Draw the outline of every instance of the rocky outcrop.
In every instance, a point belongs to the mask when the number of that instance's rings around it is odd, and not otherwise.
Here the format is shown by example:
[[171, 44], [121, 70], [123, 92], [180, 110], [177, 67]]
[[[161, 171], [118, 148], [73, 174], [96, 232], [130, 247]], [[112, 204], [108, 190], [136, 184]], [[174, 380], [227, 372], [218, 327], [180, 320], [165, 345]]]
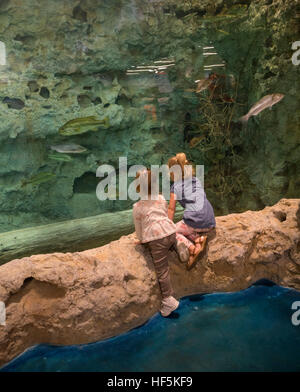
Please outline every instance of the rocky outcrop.
[[[28, 347], [38, 343], [66, 344], [86, 343], [113, 336], [142, 324], [159, 309], [160, 293], [150, 255], [142, 246], [134, 244], [135, 235], [131, 234], [104, 246], [81, 252], [44, 254], [14, 260], [0, 267], [0, 300], [5, 302], [7, 314], [6, 326], [0, 326], [0, 364], [5, 363]], [[223, 291], [233, 291], [243, 289], [259, 279], [266, 278], [284, 286], [300, 289], [300, 199], [282, 199], [279, 203], [257, 212], [247, 211], [243, 213], [217, 217], [217, 230], [210, 237], [205, 253], [193, 269], [189, 271], [178, 260], [174, 252], [170, 258], [171, 276], [177, 298], [190, 294]]]

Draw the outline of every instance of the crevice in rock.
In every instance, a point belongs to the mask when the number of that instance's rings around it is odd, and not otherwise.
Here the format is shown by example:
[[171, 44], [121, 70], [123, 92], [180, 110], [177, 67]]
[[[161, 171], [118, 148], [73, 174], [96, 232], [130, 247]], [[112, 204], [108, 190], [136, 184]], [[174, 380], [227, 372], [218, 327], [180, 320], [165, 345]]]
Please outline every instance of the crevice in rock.
[[28, 84], [27, 84], [31, 92], [38, 92], [39, 90], [39, 86], [37, 82], [35, 81], [29, 81]]
[[50, 92], [47, 87], [43, 87], [45, 86], [41, 87], [40, 92], [40, 96], [41, 96], [46, 99], [48, 99], [50, 96]]
[[23, 36], [19, 34], [17, 34], [14, 38], [15, 41], [18, 41], [23, 43], [24, 44], [30, 43], [33, 39], [34, 38], [30, 35], [25, 35]]
[[73, 9], [73, 13], [72, 14], [73, 18], [79, 20], [83, 22], [86, 22], [87, 20], [87, 12], [85, 11], [78, 5]]
[[131, 280], [135, 280], [136, 278], [135, 276], [129, 273], [124, 276], [124, 281], [127, 282]]
[[81, 94], [77, 96], [77, 101], [81, 108], [85, 108], [91, 105], [92, 102], [88, 95], [82, 94]]
[[272, 45], [272, 41], [273, 43], [272, 37], [268, 37], [265, 41], [266, 48], [267, 47], [271, 47]]
[[286, 221], [287, 215], [285, 212], [281, 211], [273, 211], [274, 216], [281, 222]]
[[118, 105], [125, 106], [130, 105], [131, 103], [131, 99], [130, 99], [124, 94], [119, 94], [117, 98], [115, 103]]
[[10, 0], [1, 0], [0, 3], [0, 8], [3, 9], [7, 7], [10, 2]]
[[75, 178], [73, 185], [73, 193], [87, 193], [96, 192], [96, 188], [98, 184], [99, 180], [94, 172], [87, 172], [82, 175], [82, 176]]
[[266, 73], [263, 78], [265, 80], [271, 77], [277, 76], [272, 72], [270, 71]]
[[93, 101], [92, 101], [94, 105], [97, 105], [102, 103], [102, 101], [100, 97], [95, 98]]
[[25, 103], [20, 99], [16, 98], [11, 98], [7, 96], [3, 99], [2, 103], [7, 103], [8, 107], [8, 108], [20, 110], [24, 108], [25, 107]]
[[188, 111], [185, 115], [184, 122], [184, 141], [189, 142], [192, 138], [193, 136], [191, 134], [192, 129], [191, 122], [191, 115]]
[[22, 285], [17, 292], [13, 293], [8, 299], [6, 303], [6, 307], [13, 303], [20, 303], [23, 299], [23, 298], [28, 296], [32, 297], [32, 301], [39, 299], [37, 298], [50, 299], [56, 299], [64, 297], [67, 290], [52, 283], [40, 281], [32, 277], [27, 277], [24, 281]]
[[296, 211], [297, 224], [299, 231], [300, 229], [300, 204], [299, 202], [297, 213]]

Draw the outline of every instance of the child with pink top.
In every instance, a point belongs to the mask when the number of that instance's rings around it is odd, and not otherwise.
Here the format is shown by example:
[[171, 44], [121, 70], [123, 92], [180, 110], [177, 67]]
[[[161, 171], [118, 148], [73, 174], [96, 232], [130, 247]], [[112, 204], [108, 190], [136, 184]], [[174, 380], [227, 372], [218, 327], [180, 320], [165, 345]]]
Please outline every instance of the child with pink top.
[[[154, 196], [151, 192], [151, 170], [145, 170], [137, 174], [137, 178], [141, 176], [140, 182], [145, 181], [148, 192], [147, 200], [139, 200], [133, 207], [133, 215], [136, 233], [139, 243], [147, 245], [150, 250], [161, 291], [162, 297], [162, 303], [160, 311], [162, 316], [166, 317], [179, 306], [179, 302], [173, 297], [173, 289], [171, 284], [168, 260], [169, 252], [172, 247], [176, 245], [176, 226], [173, 221], [168, 218], [168, 205], [163, 195], [155, 195], [157, 200], [153, 200]], [[136, 191], [140, 192], [140, 187], [138, 186]]]

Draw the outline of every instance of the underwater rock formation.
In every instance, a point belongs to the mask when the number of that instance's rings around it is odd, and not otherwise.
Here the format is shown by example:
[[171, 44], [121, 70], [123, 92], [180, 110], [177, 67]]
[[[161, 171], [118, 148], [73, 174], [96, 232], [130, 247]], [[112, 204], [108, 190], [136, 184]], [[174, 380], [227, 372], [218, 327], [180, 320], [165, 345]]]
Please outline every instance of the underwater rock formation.
[[[142, 324], [159, 310], [160, 293], [150, 255], [141, 245], [134, 245], [135, 233], [101, 247], [81, 252], [38, 255], [14, 260], [0, 267], [0, 301], [6, 302], [7, 326], [0, 326], [0, 364], [7, 362], [28, 347], [38, 343], [46, 343], [62, 345], [85, 343], [95, 341], [116, 335]], [[177, 298], [190, 294], [242, 290], [261, 278], [269, 279], [280, 285], [300, 290], [300, 199], [283, 199], [275, 205], [256, 212], [250, 211], [218, 217], [216, 233], [210, 237], [205, 253], [192, 270], [187, 271], [174, 252], [170, 261], [172, 281]]]
[[[296, 87], [300, 68], [293, 65], [291, 43], [298, 40], [297, 0], [179, 0], [154, 1], [134, 0], [70, 1], [52, 0], [0, 1], [0, 47], [5, 47], [4, 60], [0, 62], [0, 232], [120, 210], [129, 209], [133, 203], [125, 201], [99, 203], [94, 190], [84, 189], [79, 193], [74, 191], [73, 186], [77, 179], [91, 172], [95, 173], [99, 162], [116, 165], [119, 156], [127, 156], [129, 164], [162, 164], [175, 153], [184, 150], [195, 164], [204, 164], [208, 171], [206, 181], [207, 193], [218, 215], [248, 209], [260, 209], [273, 204], [283, 197], [299, 197], [300, 185], [299, 120], [296, 115], [299, 104], [299, 95]], [[215, 71], [229, 84], [227, 95], [237, 94], [235, 107], [226, 97], [225, 102], [213, 101], [206, 111], [207, 91], [196, 94], [195, 80], [206, 78], [204, 67], [214, 62], [224, 62], [226, 68]], [[271, 111], [265, 111], [255, 120], [251, 118], [246, 129], [236, 122], [253, 104], [265, 95], [277, 92], [285, 94], [285, 98]], [[110, 128], [83, 133], [81, 126], [65, 133], [59, 131], [64, 125], [93, 116], [100, 120], [108, 117]], [[50, 145], [76, 143], [87, 149], [87, 154], [77, 154], [70, 159], [49, 154]], [[127, 73], [139, 66], [163, 63], [163, 58], [175, 63], [162, 73]], [[56, 176], [52, 181], [21, 187], [22, 182], [44, 172], [50, 172]], [[213, 45], [219, 56], [204, 56], [204, 47]]]

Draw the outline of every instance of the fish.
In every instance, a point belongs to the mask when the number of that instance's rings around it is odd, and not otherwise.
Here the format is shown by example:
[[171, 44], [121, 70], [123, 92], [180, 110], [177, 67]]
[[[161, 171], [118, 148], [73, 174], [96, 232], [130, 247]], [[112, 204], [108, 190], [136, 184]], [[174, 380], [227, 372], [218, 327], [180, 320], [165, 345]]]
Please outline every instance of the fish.
[[190, 78], [192, 74], [193, 70], [194, 69], [190, 66], [189, 68], [188, 66], [185, 72], [185, 76], [186, 78]]
[[196, 93], [199, 93], [204, 90], [208, 88], [212, 82], [212, 80], [210, 79], [203, 79], [199, 80], [197, 84]]
[[157, 119], [156, 109], [155, 105], [151, 104], [147, 105], [144, 105], [144, 108], [147, 114], [147, 119], [151, 119], [152, 117], [152, 120], [156, 121]]
[[49, 159], [51, 159], [64, 162], [68, 162], [73, 160], [73, 158], [68, 155], [59, 153], [50, 153], [48, 156]]
[[201, 141], [205, 139], [205, 135], [203, 135], [198, 137], [194, 137], [190, 140], [189, 144], [191, 148], [193, 148], [197, 146]]
[[275, 104], [282, 100], [284, 96], [284, 94], [278, 93], [273, 93], [275, 94], [270, 94], [265, 96], [261, 99], [254, 105], [251, 108], [247, 114], [239, 118], [239, 121], [246, 123], [249, 119], [251, 116], [255, 116], [257, 115], [265, 109], [269, 107], [270, 108]]
[[241, 6], [233, 7], [230, 14], [226, 14], [226, 12], [223, 12], [218, 15], [212, 15], [208, 14], [208, 16], [205, 16], [201, 19], [205, 22], [216, 22], [245, 17], [248, 15], [247, 9], [247, 5], [243, 5]]
[[21, 187], [23, 187], [27, 185], [38, 185], [49, 181], [55, 177], [56, 177], [55, 174], [54, 174], [50, 172], [41, 172], [27, 179], [24, 179], [22, 182]]
[[223, 34], [227, 35], [231, 34], [230, 33], [224, 30], [218, 29], [217, 30], [217, 31]]
[[237, 84], [235, 77], [233, 74], [229, 74], [228, 77], [229, 85], [231, 88], [235, 88]]
[[80, 145], [72, 143], [68, 144], [66, 144], [56, 145], [50, 146], [51, 150], [57, 151], [59, 153], [77, 153], [75, 154], [81, 153], [86, 151], [88, 150], [84, 147]]
[[76, 135], [88, 132], [89, 131], [98, 131], [99, 127], [103, 126], [104, 128], [108, 128], [110, 125], [108, 117], [105, 118], [101, 120], [98, 119], [94, 116], [88, 116], [90, 117], [77, 118], [69, 121], [59, 128], [59, 132], [60, 134], [65, 136]]
[[153, 102], [154, 100], [154, 98], [152, 97], [145, 97], [141, 100], [146, 101]]
[[167, 104], [169, 100], [169, 97], [160, 97], [162, 98], [158, 98], [157, 100], [160, 105]]

